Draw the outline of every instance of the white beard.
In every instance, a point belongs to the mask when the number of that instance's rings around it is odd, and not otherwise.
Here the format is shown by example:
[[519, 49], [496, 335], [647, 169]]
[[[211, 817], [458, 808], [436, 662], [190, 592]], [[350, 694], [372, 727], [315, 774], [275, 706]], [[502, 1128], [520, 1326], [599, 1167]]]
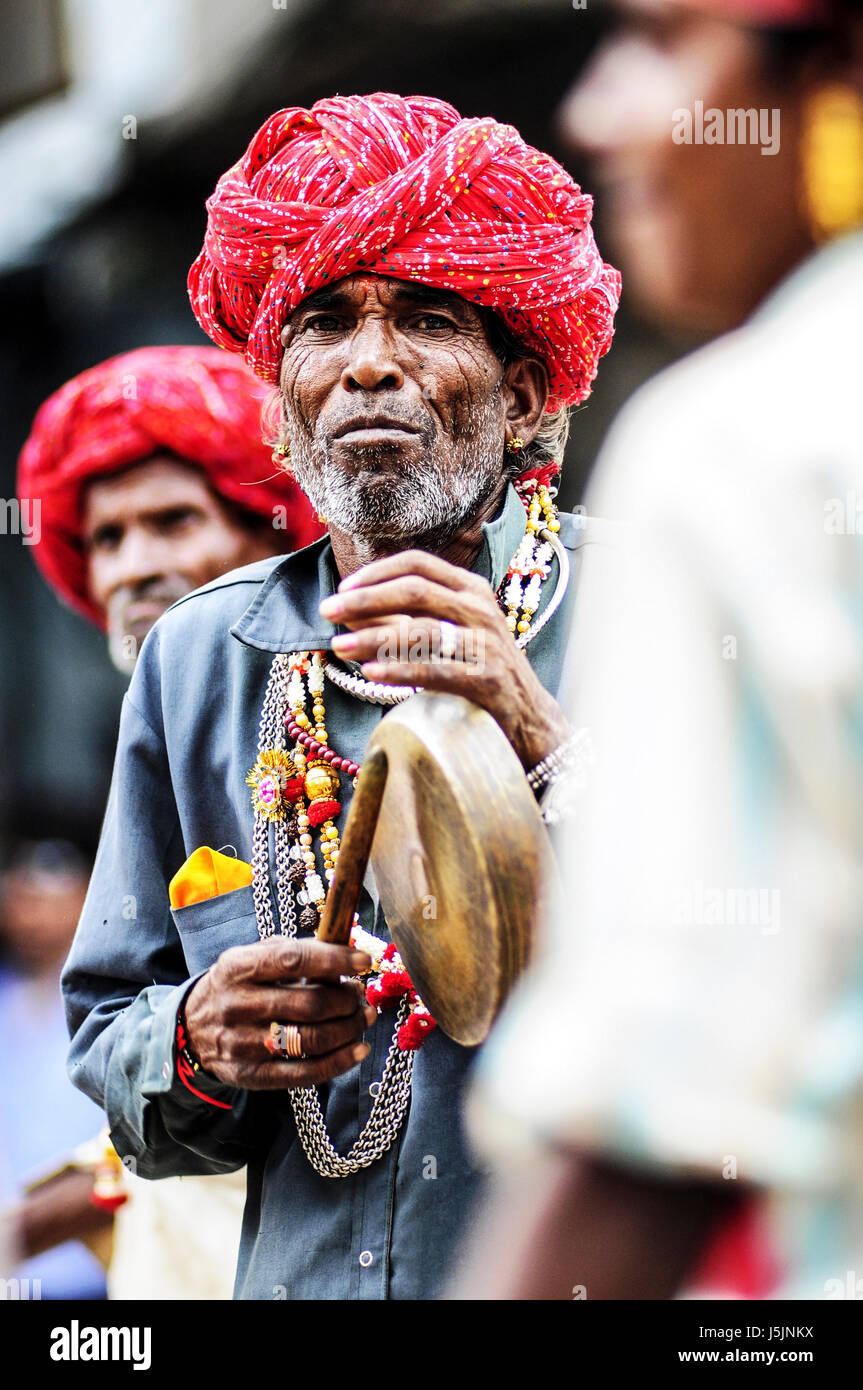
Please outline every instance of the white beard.
[[[468, 430], [455, 440], [453, 452], [447, 460], [429, 439], [420, 462], [388, 467], [377, 482], [368, 483], [335, 462], [322, 431], [316, 426], [311, 435], [285, 405], [291, 473], [315, 509], [334, 526], [352, 537], [369, 556], [384, 550], [403, 549], [409, 541], [424, 541], [424, 548], [440, 549], [475, 515], [500, 482], [503, 468], [498, 404], [499, 384], [482, 407], [471, 410]], [[355, 451], [358, 462], [368, 469], [393, 456], [391, 450], [374, 447]]]

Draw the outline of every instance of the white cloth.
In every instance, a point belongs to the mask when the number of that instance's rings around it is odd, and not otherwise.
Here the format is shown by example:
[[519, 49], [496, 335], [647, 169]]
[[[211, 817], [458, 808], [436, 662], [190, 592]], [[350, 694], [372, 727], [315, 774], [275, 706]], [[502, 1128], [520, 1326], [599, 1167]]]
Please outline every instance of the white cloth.
[[785, 284], [750, 323], [668, 370], [641, 390], [620, 416], [597, 465], [589, 510], [619, 522], [618, 545], [585, 575], [573, 634], [570, 718], [591, 730], [597, 766], [578, 813], [561, 831], [567, 905], [546, 925], [535, 968], [513, 998], [481, 1060], [472, 1107], [472, 1132], [480, 1147], [503, 1163], [536, 1142], [563, 1142], [671, 1173], [746, 1180], [766, 1190], [765, 1237], [776, 1274], [765, 1297], [818, 1297], [863, 1296], [863, 533], [863, 237], [857, 234], [820, 252]]
[[124, 1183], [130, 1199], [116, 1211], [113, 1252], [108, 1275], [108, 1293], [111, 1300], [225, 1300], [232, 1299], [246, 1189], [246, 1169], [230, 1174], [144, 1180], [125, 1172]]

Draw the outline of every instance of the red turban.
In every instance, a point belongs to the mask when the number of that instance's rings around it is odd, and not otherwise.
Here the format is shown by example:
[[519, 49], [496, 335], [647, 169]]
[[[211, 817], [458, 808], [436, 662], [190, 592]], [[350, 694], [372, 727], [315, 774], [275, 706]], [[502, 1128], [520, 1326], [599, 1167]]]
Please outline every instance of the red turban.
[[610, 347], [620, 290], [620, 274], [602, 260], [591, 231], [592, 201], [556, 161], [525, 143], [515, 128], [489, 118], [461, 119], [454, 107], [433, 98], [377, 93], [371, 96], [337, 97], [276, 113], [257, 132], [243, 158], [223, 175], [207, 205], [209, 216], [204, 248], [188, 274], [191, 303], [202, 329], [220, 346], [241, 353], [260, 378], [277, 384], [282, 350], [280, 332], [288, 315], [308, 294], [359, 269], [450, 290], [496, 311], [521, 343], [546, 363], [550, 382], [549, 411], [586, 399], [600, 358]]
[[65, 601], [103, 628], [103, 615], [89, 599], [81, 534], [81, 494], [88, 481], [165, 451], [202, 468], [215, 494], [252, 512], [272, 519], [274, 506], [286, 506], [286, 535], [296, 549], [323, 534], [305, 497], [284, 473], [275, 474], [270, 448], [262, 442], [261, 410], [270, 393], [239, 361], [212, 347], [171, 346], [142, 349], [117, 356], [78, 375], [53, 394], [40, 408], [19, 459], [18, 492], [21, 499], [41, 500], [41, 538], [35, 549], [40, 570]]

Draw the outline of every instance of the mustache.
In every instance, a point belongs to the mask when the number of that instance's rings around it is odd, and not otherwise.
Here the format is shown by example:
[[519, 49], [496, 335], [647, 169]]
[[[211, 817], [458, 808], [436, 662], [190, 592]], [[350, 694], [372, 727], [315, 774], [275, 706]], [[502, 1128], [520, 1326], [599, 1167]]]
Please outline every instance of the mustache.
[[124, 585], [113, 593], [108, 603], [108, 613], [121, 612], [136, 602], [149, 602], [163, 604], [167, 608], [190, 591], [190, 584], [184, 576], [164, 576], [132, 585]]
[[376, 399], [369, 402], [358, 401], [325, 423], [319, 419], [315, 432], [322, 440], [329, 442], [359, 416], [384, 417], [395, 426], [402, 426], [407, 430], [411, 430], [427, 440], [434, 435], [434, 424], [427, 412], [421, 411], [408, 414], [402, 404], [400, 409], [392, 407], [384, 400]]

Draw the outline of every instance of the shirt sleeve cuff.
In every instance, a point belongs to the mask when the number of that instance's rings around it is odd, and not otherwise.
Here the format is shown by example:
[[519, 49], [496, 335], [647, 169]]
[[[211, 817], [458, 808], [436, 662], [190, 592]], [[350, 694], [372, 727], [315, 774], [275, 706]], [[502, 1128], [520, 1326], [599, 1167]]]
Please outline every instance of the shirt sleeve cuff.
[[206, 1104], [224, 1110], [231, 1110], [237, 1089], [223, 1083], [195, 1065], [186, 1045], [183, 1009], [187, 998], [195, 984], [207, 972], [203, 971], [162, 998], [155, 1011], [141, 1092], [149, 1098], [170, 1096], [171, 1100], [194, 1107]]

